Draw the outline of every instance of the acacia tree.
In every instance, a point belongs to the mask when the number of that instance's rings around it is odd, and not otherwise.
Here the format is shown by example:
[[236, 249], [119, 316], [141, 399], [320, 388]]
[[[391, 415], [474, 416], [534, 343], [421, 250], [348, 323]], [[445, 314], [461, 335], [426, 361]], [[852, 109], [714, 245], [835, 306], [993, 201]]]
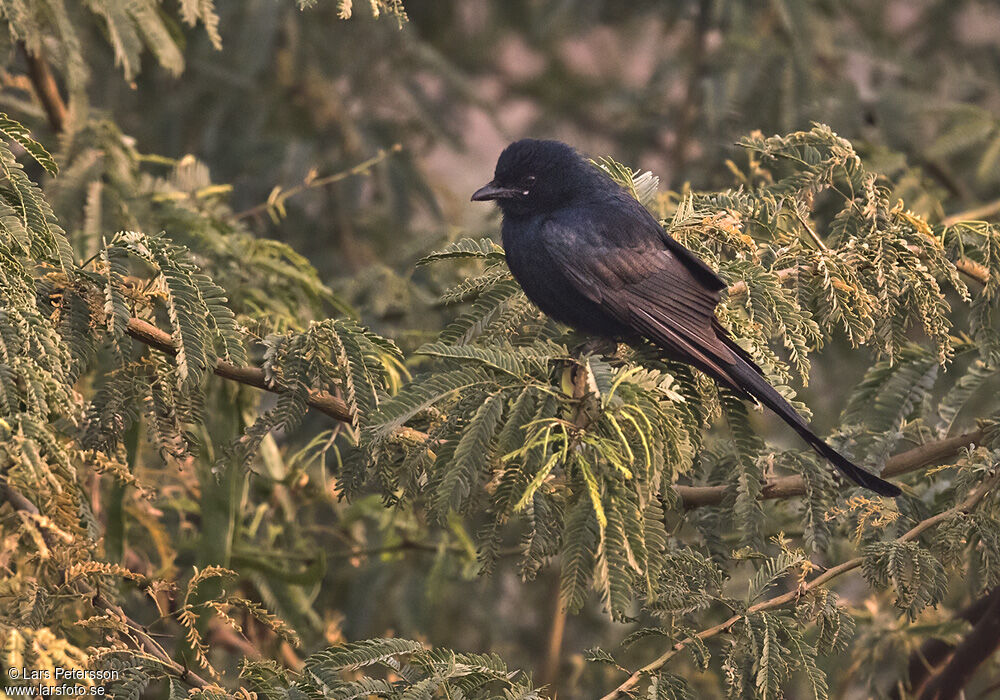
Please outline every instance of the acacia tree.
[[[171, 695], [541, 698], [529, 678], [486, 650], [454, 651], [396, 637], [328, 644], [310, 596], [343, 561], [410, 549], [431, 549], [487, 578], [510, 557], [526, 581], [547, 568], [558, 569], [560, 605], [572, 614], [593, 603], [620, 624], [619, 645], [590, 649], [586, 697], [775, 697], [794, 689], [827, 698], [830, 670], [862, 669], [876, 689], [902, 697], [957, 692], [997, 645], [998, 530], [996, 415], [1000, 235], [993, 225], [957, 215], [937, 221], [908, 210], [892, 180], [867, 166], [851, 145], [823, 125], [777, 137], [747, 136], [732, 159], [732, 189], [660, 193], [657, 179], [608, 159], [595, 161], [657, 215], [670, 234], [701, 255], [731, 284], [719, 320], [792, 401], [824, 344], [846, 340], [869, 363], [828, 437], [839, 450], [904, 485], [904, 496], [890, 502], [842, 484], [808, 450], [778, 448], [760, 438], [761, 422], [747, 405], [688, 367], [663, 360], [654, 347], [621, 345], [594, 353], [530, 304], [507, 273], [502, 250], [491, 238], [461, 238], [419, 261], [429, 284], [458, 309], [436, 337], [405, 357], [394, 342], [367, 329], [322, 282], [309, 262], [283, 244], [255, 236], [202, 163], [146, 155], [113, 124], [86, 107], [86, 62], [78, 35], [100, 31], [130, 78], [145, 43], [170, 70], [183, 67], [168, 15], [152, 0], [120, 10], [111, 2], [70, 10], [57, 1], [4, 7], [11, 38], [21, 43], [27, 118], [42, 116], [59, 136], [53, 155], [15, 119], [1, 118], [0, 188], [2, 528], [4, 665], [19, 669], [91, 668], [118, 671], [108, 690], [130, 698], [157, 688]], [[356, 540], [354, 506], [365, 503], [389, 522], [375, 547]], [[181, 3], [179, 19], [218, 37], [212, 3]], [[910, 666], [887, 678], [881, 662], [920, 643]], [[838, 596], [839, 585], [854, 570], [864, 575], [866, 592]], [[401, 17], [398, 4], [381, 2], [372, 7]]]

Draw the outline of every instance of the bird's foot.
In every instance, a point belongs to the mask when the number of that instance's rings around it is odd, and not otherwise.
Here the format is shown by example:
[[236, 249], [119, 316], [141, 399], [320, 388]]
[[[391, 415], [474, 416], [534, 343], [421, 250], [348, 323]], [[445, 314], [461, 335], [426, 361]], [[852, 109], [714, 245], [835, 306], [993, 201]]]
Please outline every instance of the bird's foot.
[[577, 345], [571, 349], [571, 355], [576, 358], [592, 355], [607, 355], [614, 354], [617, 349], [617, 342], [611, 339], [606, 338], [592, 337]]

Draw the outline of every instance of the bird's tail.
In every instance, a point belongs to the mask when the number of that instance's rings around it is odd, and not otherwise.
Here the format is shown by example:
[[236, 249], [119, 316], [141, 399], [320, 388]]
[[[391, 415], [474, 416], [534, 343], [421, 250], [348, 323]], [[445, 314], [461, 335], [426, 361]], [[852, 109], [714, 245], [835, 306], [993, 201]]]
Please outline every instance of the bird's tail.
[[734, 342], [724, 334], [720, 334], [720, 339], [735, 352], [733, 361], [727, 368], [729, 375], [729, 381], [766, 406], [781, 418], [790, 426], [819, 454], [840, 470], [844, 475], [857, 484], [883, 496], [894, 497], [901, 495], [901, 490], [896, 486], [860, 468], [838, 452], [812, 431], [809, 425], [795, 409], [769, 383], [758, 368]]

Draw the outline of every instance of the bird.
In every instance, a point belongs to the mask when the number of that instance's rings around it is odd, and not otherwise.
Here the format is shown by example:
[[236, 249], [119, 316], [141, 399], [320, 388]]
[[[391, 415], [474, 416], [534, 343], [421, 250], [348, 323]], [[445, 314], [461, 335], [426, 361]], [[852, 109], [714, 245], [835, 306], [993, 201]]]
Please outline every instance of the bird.
[[884, 497], [900, 496], [900, 488], [859, 467], [823, 440], [766, 378], [760, 367], [723, 327], [714, 313], [726, 284], [711, 267], [667, 233], [647, 209], [623, 187], [569, 145], [555, 140], [522, 139], [507, 145], [498, 158], [493, 179], [470, 197], [474, 202], [494, 201], [502, 213], [501, 235], [508, 267], [528, 298], [548, 316], [589, 336], [629, 342], [643, 337], [658, 346], [666, 358], [690, 364], [743, 399], [762, 403], [791, 427], [811, 448], [842, 472], [851, 481]]

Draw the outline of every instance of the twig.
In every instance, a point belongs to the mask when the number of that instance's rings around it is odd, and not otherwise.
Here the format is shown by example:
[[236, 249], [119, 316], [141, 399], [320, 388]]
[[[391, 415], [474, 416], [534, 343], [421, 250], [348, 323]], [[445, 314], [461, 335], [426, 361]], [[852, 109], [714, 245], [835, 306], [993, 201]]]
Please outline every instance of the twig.
[[[774, 609], [795, 601], [811, 591], [844, 574], [860, 567], [864, 561], [864, 557], [856, 557], [827, 570], [802, 586], [749, 607], [745, 613], [734, 615], [722, 623], [701, 631], [694, 636], [698, 639], [704, 641], [728, 630], [746, 616], [759, 611]], [[994, 475], [971, 492], [961, 504], [921, 521], [895, 541], [900, 543], [914, 540], [924, 532], [957, 515], [971, 512], [994, 486], [1000, 481], [1000, 475]], [[682, 640], [674, 645], [659, 657], [635, 672], [624, 682], [600, 700], [614, 700], [635, 687], [643, 677], [659, 670], [676, 654], [688, 646], [688, 640]]]
[[[560, 675], [563, 641], [567, 619], [567, 612], [562, 600], [559, 576], [556, 576], [551, 594], [551, 604], [552, 614], [545, 654], [541, 665], [539, 681], [541, 685], [548, 686], [557, 696]], [[588, 402], [590, 375], [589, 364], [577, 361], [572, 367], [572, 396], [578, 403], [574, 414], [573, 425], [584, 430], [594, 419], [588, 413]]]
[[120, 607], [105, 599], [102, 594], [97, 594], [92, 599], [95, 608], [108, 612], [124, 621], [133, 635], [138, 639], [140, 649], [153, 656], [172, 671], [184, 682], [196, 688], [205, 688], [213, 684], [203, 678], [195, 672], [171, 659], [164, 649], [149, 635], [141, 625], [128, 617]]
[[[799, 266], [781, 269], [777, 270], [775, 273], [778, 277], [780, 283], [784, 283], [801, 272], [813, 272], [813, 266], [809, 264]], [[732, 298], [742, 296], [748, 292], [748, 288], [747, 283], [743, 280], [741, 280], [728, 287], [728, 296]]]
[[552, 620], [550, 624], [545, 656], [541, 666], [538, 683], [549, 688], [556, 695], [559, 688], [562, 648], [567, 618], [567, 612], [561, 597], [559, 577], [555, 576], [552, 597]]
[[[953, 263], [958, 270], [982, 285], [986, 285], [990, 280], [991, 274], [988, 268], [980, 263], [963, 257]], [[814, 264], [808, 263], [798, 266], [780, 269], [773, 272], [778, 276], [779, 282], [783, 284], [800, 273], [815, 273]], [[949, 226], [960, 221], [968, 220], [967, 216], [985, 212], [990, 213], [1000, 212], [1000, 199], [998, 201], [979, 210], [972, 210], [954, 216], [959, 218], [946, 218], [943, 222], [945, 226]], [[742, 296], [748, 292], [748, 285], [743, 279], [729, 286], [727, 291], [730, 298]], [[814, 240], [823, 250], [828, 252], [823, 242], [797, 210], [795, 214]], [[914, 252], [919, 253], [919, 249], [913, 246]]]
[[[274, 393], [281, 393], [282, 389], [269, 384], [263, 371], [255, 367], [240, 367], [219, 359], [213, 369], [214, 374], [226, 379]], [[129, 320], [126, 330], [127, 334], [139, 341], [162, 352], [175, 356], [177, 351], [172, 338], [168, 333], [145, 321], [134, 317]], [[327, 392], [316, 390], [310, 390], [307, 399], [307, 405], [341, 422], [352, 423], [351, 411], [343, 400]], [[428, 436], [423, 432], [404, 426], [394, 432], [397, 437], [418, 442], [426, 441]]]
[[39, 515], [40, 511], [30, 500], [25, 497], [18, 491], [9, 485], [6, 479], [0, 479], [0, 500], [4, 500], [10, 503], [13, 508], [18, 511], [26, 512], [33, 515]]
[[793, 203], [792, 209], [798, 221], [800, 222], [807, 232], [812, 240], [823, 253], [830, 253], [829, 249], [804, 216], [799, 211], [797, 205]]
[[974, 261], [967, 258], [961, 258], [954, 263], [957, 269], [981, 284], [985, 285], [989, 282], [991, 275], [989, 269], [980, 263]]
[[[881, 476], [890, 477], [910, 472], [955, 454], [963, 447], [981, 442], [984, 436], [982, 429], [924, 444], [893, 456], [887, 460]], [[692, 486], [678, 485], [674, 487], [686, 508], [720, 504], [728, 488], [726, 485], [710, 486]], [[770, 478], [763, 486], [760, 498], [763, 500], [785, 498], [805, 494], [805, 480], [798, 475]]]
[[[218, 359], [212, 373], [223, 378], [274, 393], [281, 393], [282, 389], [268, 383], [264, 371], [256, 367], [240, 367]], [[137, 318], [130, 318], [126, 328], [127, 334], [139, 341], [162, 352], [175, 356], [177, 351], [172, 337], [166, 332], [147, 322]], [[307, 405], [339, 421], [350, 424], [353, 418], [350, 410], [343, 400], [327, 392], [318, 390], [310, 390], [307, 397]], [[428, 436], [422, 432], [405, 426], [394, 432], [398, 437], [419, 442], [425, 442]]]
[[[341, 550], [328, 553], [327, 557], [331, 559], [339, 559], [396, 553], [406, 551], [439, 552], [440, 546], [436, 543], [404, 539], [400, 542], [389, 545], [382, 545], [371, 547], [360, 547]], [[521, 553], [523, 550], [520, 546], [499, 549], [497, 556], [508, 556]], [[467, 548], [457, 545], [451, 545], [444, 548], [448, 551], [457, 552], [467, 552]]]
[[266, 212], [274, 208], [283, 208], [285, 201], [307, 190], [318, 188], [341, 181], [353, 176], [364, 174], [372, 167], [389, 157], [389, 156], [402, 150], [402, 144], [394, 144], [390, 149], [380, 149], [376, 155], [342, 172], [316, 179], [307, 179], [301, 184], [286, 190], [275, 187], [268, 199], [268, 201], [233, 215], [235, 219], [242, 219], [252, 217]]
[[[985, 285], [989, 282], [991, 275], [989, 270], [986, 266], [967, 258], [961, 258], [953, 263], [957, 269], [979, 283]], [[779, 278], [779, 282], [784, 283], [800, 273], [807, 273], [811, 274], [815, 271], [813, 264], [804, 264], [804, 265], [780, 269], [774, 272]], [[727, 291], [730, 298], [740, 297], [748, 292], [747, 283], [742, 279], [729, 286]]]
[[226, 624], [218, 617], [213, 617], [208, 624], [211, 635], [211, 643], [217, 643], [245, 656], [250, 659], [259, 660], [263, 658], [262, 652], [252, 643], [237, 631]]

